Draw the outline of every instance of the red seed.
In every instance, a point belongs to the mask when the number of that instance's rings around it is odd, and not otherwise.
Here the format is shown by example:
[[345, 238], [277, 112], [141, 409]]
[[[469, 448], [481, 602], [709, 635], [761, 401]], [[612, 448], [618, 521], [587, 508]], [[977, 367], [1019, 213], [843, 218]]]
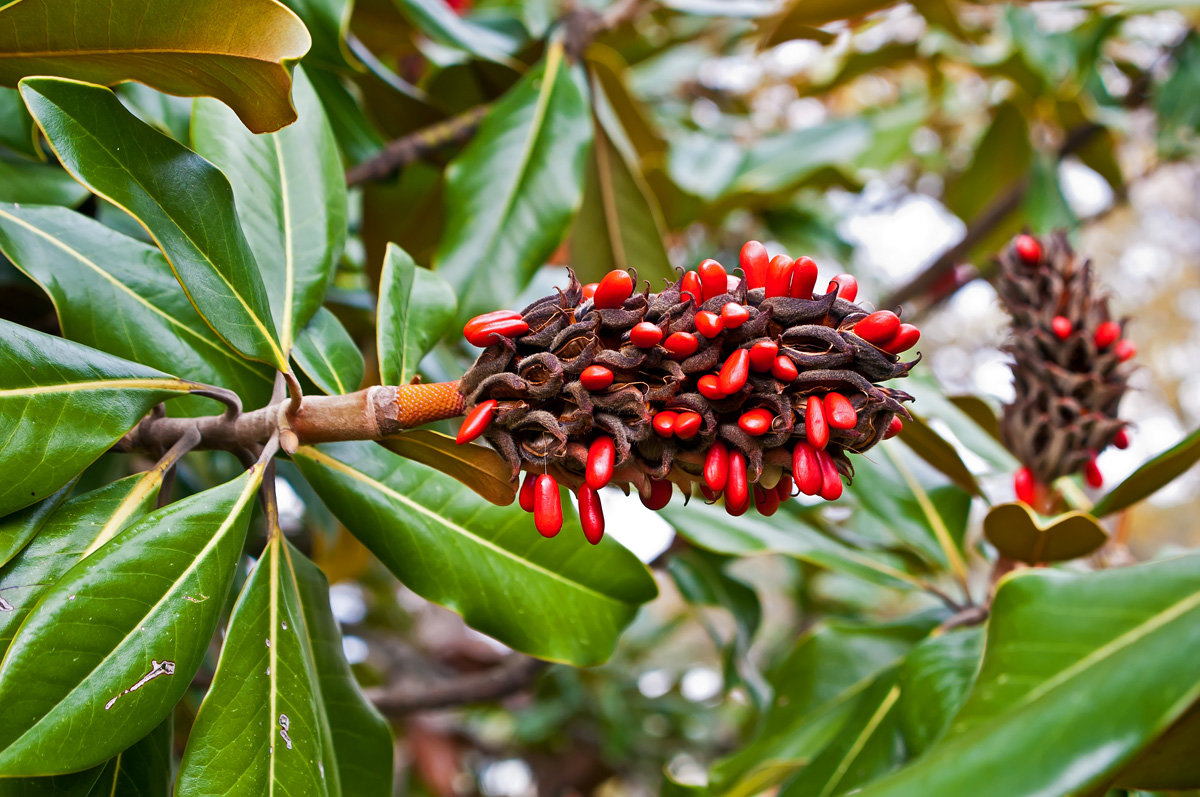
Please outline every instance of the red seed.
[[843, 491], [843, 484], [835, 463], [828, 451], [818, 450], [816, 454], [821, 469], [822, 479], [822, 484], [819, 494], [821, 498], [830, 501], [835, 500], [841, 496]]
[[1054, 317], [1051, 323], [1052, 330], [1057, 337], [1061, 339], [1065, 339], [1070, 335], [1073, 330], [1073, 324], [1069, 319], [1062, 315]]
[[732, 329], [739, 327], [749, 319], [749, 311], [746, 307], [735, 302], [731, 302], [724, 305], [721, 309], [720, 315], [724, 323], [725, 328]]
[[765, 289], [765, 297], [788, 296], [795, 262], [787, 255], [781, 254], [770, 259], [766, 276]]
[[1126, 361], [1137, 355], [1137, 347], [1135, 343], [1128, 339], [1119, 340], [1114, 348], [1114, 352], [1120, 361]]
[[590, 444], [587, 458], [585, 480], [588, 486], [595, 490], [601, 489], [611, 481], [615, 466], [616, 452], [614, 440], [609, 436], [600, 435]]
[[699, 346], [699, 342], [696, 336], [687, 332], [675, 332], [668, 336], [662, 345], [673, 359], [685, 359], [695, 353]]
[[900, 318], [894, 313], [887, 310], [880, 310], [870, 314], [857, 323], [853, 328], [854, 333], [863, 339], [871, 343], [878, 344], [887, 342], [896, 334], [900, 325]]
[[656, 433], [663, 437], [669, 437], [673, 435], [676, 422], [678, 418], [678, 413], [671, 411], [661, 411], [654, 415], [652, 421], [652, 425]]
[[706, 301], [714, 297], [723, 295], [728, 292], [728, 274], [720, 263], [712, 259], [706, 259], [700, 263], [697, 270], [700, 277], [702, 288], [702, 300]]
[[798, 376], [798, 370], [791, 358], [784, 355], [780, 355], [776, 357], [771, 370], [772, 375], [777, 379], [784, 382], [790, 382], [795, 380]]
[[599, 309], [612, 309], [621, 307], [626, 300], [631, 297], [634, 287], [633, 277], [626, 271], [622, 270], [612, 270], [599, 283], [593, 298], [594, 306]]
[[498, 404], [495, 399], [488, 399], [475, 406], [465, 417], [456, 436], [456, 443], [460, 445], [467, 443], [479, 437], [486, 429], [491, 422]]
[[672, 485], [670, 481], [664, 480], [649, 479], [649, 490], [648, 494], [639, 493], [639, 496], [644, 506], [652, 510], [656, 511], [661, 509], [669, 503], [672, 493]]
[[820, 491], [822, 483], [822, 477], [820, 465], [815, 449], [809, 443], [801, 441], [796, 443], [793, 452], [793, 477], [800, 492], [807, 495], [817, 495]]
[[1084, 476], [1087, 484], [1094, 489], [1098, 489], [1102, 487], [1104, 483], [1104, 478], [1099, 468], [1095, 457], [1093, 456], [1086, 464], [1084, 470]]
[[889, 422], [889, 424], [883, 439], [891, 439], [900, 433], [903, 429], [903, 421], [897, 416], [893, 416]]
[[857, 424], [857, 413], [849, 400], [840, 393], [832, 392], [824, 397], [824, 406], [827, 420], [830, 427], [843, 430], [853, 429]]
[[680, 413], [674, 425], [674, 434], [679, 438], [683, 440], [689, 440], [693, 438], [698, 434], [703, 424], [703, 419], [701, 415], [695, 412], [689, 411], [685, 411]]
[[852, 275], [846, 274], [839, 274], [832, 278], [826, 291], [836, 291], [838, 298], [842, 299], [848, 302], [852, 302], [857, 298], [858, 285], [857, 281]]
[[553, 537], [561, 530], [563, 519], [560, 494], [556, 480], [547, 474], [542, 474], [536, 479], [534, 493], [534, 509], [535, 527], [545, 537]]
[[593, 299], [599, 283], [594, 282], [592, 283], [584, 284], [582, 287], [582, 295], [584, 300]]
[[759, 341], [749, 348], [750, 367], [757, 372], [766, 372], [772, 369], [779, 349], [778, 344], [772, 341]]
[[745, 349], [738, 349], [731, 354], [722, 366], [719, 376], [719, 389], [727, 395], [741, 390], [748, 380], [749, 368], [749, 352]]
[[698, 305], [702, 302], [703, 289], [699, 274], [693, 271], [688, 271], [683, 276], [681, 282], [681, 299], [685, 297], [691, 298], [693, 304]]
[[1123, 450], [1128, 448], [1130, 444], [1130, 439], [1127, 429], [1122, 428], [1113, 436], [1112, 445], [1118, 449]]
[[637, 348], [651, 348], [658, 344], [663, 338], [663, 332], [658, 326], [652, 323], [643, 321], [635, 325], [630, 332], [630, 340]]
[[740, 265], [744, 274], [748, 289], [760, 288], [765, 286], [769, 262], [769, 258], [766, 248], [761, 242], [752, 240], [746, 242], [740, 250]]
[[806, 412], [805, 423], [808, 442], [818, 449], [824, 449], [829, 440], [829, 429], [826, 421], [823, 403], [819, 397], [814, 395], [809, 397], [806, 404]]
[[1014, 475], [1014, 491], [1017, 499], [1022, 502], [1032, 507], [1037, 503], [1037, 484], [1034, 476], [1031, 470], [1027, 467], [1021, 467]]
[[1115, 322], [1111, 321], [1107, 321], [1098, 326], [1094, 335], [1094, 342], [1097, 347], [1103, 349], [1109, 347], [1119, 339], [1121, 335], [1121, 327]]
[[1027, 234], [1021, 234], [1014, 239], [1013, 246], [1019, 258], [1027, 265], [1037, 265], [1041, 259], [1042, 251], [1040, 243], [1033, 237]]
[[721, 391], [718, 375], [712, 374], [708, 374], [699, 378], [697, 384], [697, 388], [701, 395], [710, 400], [717, 401], [725, 398], [726, 394]]
[[731, 516], [739, 516], [745, 512], [749, 505], [750, 498], [747, 477], [745, 456], [737, 450], [729, 452], [729, 469], [724, 492], [726, 509]]
[[528, 324], [520, 316], [511, 319], [492, 321], [476, 328], [469, 334], [465, 334], [466, 339], [471, 345], [482, 348], [489, 346], [499, 341], [503, 337], [511, 338], [520, 336], [529, 330]]
[[785, 473], [777, 484], [775, 490], [781, 501], [790, 500], [793, 496], [793, 489], [794, 485], [791, 475]]
[[807, 300], [812, 298], [812, 293], [818, 277], [818, 268], [814, 261], [810, 258], [803, 256], [795, 261], [793, 269], [790, 296]]
[[481, 328], [491, 323], [498, 321], [506, 321], [523, 318], [519, 312], [511, 310], [500, 310], [479, 315], [473, 318], [466, 323], [463, 330], [464, 336], [469, 339], [475, 336]]
[[705, 485], [702, 484], [698, 486], [707, 503], [711, 504], [716, 501], [720, 494], [711, 490]]
[[754, 491], [754, 499], [756, 508], [759, 514], [765, 517], [770, 517], [778, 510], [781, 502], [778, 493], [773, 489], [769, 490], [755, 484]]
[[592, 391], [602, 390], [608, 387], [613, 383], [614, 377], [613, 372], [607, 367], [600, 365], [594, 365], [586, 367], [580, 375], [579, 380], [585, 389]]
[[585, 538], [593, 545], [598, 544], [602, 539], [605, 527], [603, 512], [597, 491], [588, 485], [582, 485], [577, 491], [579, 515]]
[[899, 354], [913, 347], [918, 341], [920, 337], [920, 330], [914, 325], [901, 323], [895, 336], [880, 348], [891, 354]]
[[531, 473], [527, 473], [518, 494], [518, 501], [521, 508], [527, 512], [533, 512], [535, 507], [535, 500], [534, 496], [537, 474]]
[[694, 317], [694, 322], [697, 332], [707, 338], [713, 338], [720, 334], [724, 329], [724, 323], [721, 317], [716, 313], [708, 311], [698, 311]]
[[708, 488], [715, 492], [719, 492], [725, 488], [729, 471], [729, 452], [725, 444], [717, 441], [710, 446], [706, 455], [703, 470], [704, 481]]
[[769, 410], [762, 408], [755, 408], [747, 411], [740, 416], [738, 424], [743, 431], [752, 436], [760, 436], [769, 432], [775, 417]]

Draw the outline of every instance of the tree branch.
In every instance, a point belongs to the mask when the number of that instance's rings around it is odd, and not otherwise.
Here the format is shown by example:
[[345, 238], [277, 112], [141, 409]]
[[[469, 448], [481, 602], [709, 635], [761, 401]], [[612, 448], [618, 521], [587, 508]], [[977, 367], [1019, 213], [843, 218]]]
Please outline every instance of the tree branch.
[[346, 176], [347, 185], [352, 187], [366, 182], [383, 180], [393, 175], [402, 167], [418, 160], [433, 151], [447, 145], [465, 141], [476, 131], [491, 106], [484, 104], [472, 108], [456, 116], [388, 142], [379, 152], [348, 170]]
[[394, 716], [504, 698], [520, 691], [531, 685], [537, 675], [547, 666], [546, 662], [519, 654], [511, 654], [486, 671], [431, 681], [405, 681], [385, 687], [364, 690], [368, 699], [384, 714]]

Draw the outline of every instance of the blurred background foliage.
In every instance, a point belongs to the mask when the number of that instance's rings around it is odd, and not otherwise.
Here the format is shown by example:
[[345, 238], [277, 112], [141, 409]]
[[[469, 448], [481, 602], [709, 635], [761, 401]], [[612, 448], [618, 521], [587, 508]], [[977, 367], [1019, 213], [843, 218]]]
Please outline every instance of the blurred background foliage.
[[[773, 519], [729, 519], [694, 504], [655, 515], [631, 501], [605, 497], [610, 533], [652, 565], [662, 596], [643, 608], [609, 663], [588, 670], [534, 663], [464, 626], [459, 618], [406, 590], [328, 513], [290, 466], [280, 469], [283, 529], [328, 573], [348, 659], [397, 728], [399, 793], [512, 795], [572, 793], [651, 794], [706, 781], [749, 794], [782, 781], [796, 766], [773, 773], [762, 762], [787, 758], [787, 699], [813, 700], [798, 690], [881, 672], [946, 616], [940, 602], [920, 586], [966, 584], [980, 596], [989, 586], [978, 524], [985, 502], [1010, 500], [1013, 460], [977, 423], [1012, 394], [1001, 346], [1007, 327], [989, 283], [990, 257], [1015, 231], [1066, 228], [1132, 322], [1143, 366], [1121, 412], [1136, 427], [1130, 449], [1105, 452], [1099, 463], [1112, 484], [1200, 424], [1200, 84], [1200, 6], [1188, 1], [988, 3], [953, 0], [681, 0], [560, 3], [556, 0], [286, 0], [314, 37], [303, 65], [330, 118], [348, 167], [352, 231], [326, 307], [373, 367], [375, 288], [388, 242], [399, 244], [421, 265], [447, 267], [462, 300], [474, 280], [485, 280], [488, 306], [516, 306], [562, 282], [568, 263], [586, 283], [614, 267], [630, 266], [655, 284], [711, 255], [730, 265], [746, 239], [817, 260], [824, 276], [851, 270], [878, 307], [901, 305], [924, 329], [915, 411], [953, 446], [935, 469], [894, 443], [861, 464], [847, 499], [821, 508], [792, 501]], [[45, 157], [15, 90], [0, 90], [0, 201], [72, 205], [129, 234], [143, 235], [121, 212], [90, 195]], [[1111, 522], [1098, 562], [1152, 558], [1195, 545], [1200, 475], [1195, 469]], [[470, 175], [493, 184], [497, 207], [537, 201], [528, 186], [559, 187], [569, 209], [545, 229], [500, 228], [489, 251], [462, 253], [478, 215], [461, 200]], [[515, 174], [489, 122], [521, 90], [549, 98], [527, 122], [537, 153], [592, 139], [564, 160], [545, 159]], [[0, 261], [0, 316], [54, 332], [55, 312], [37, 286]], [[187, 145], [193, 101], [126, 83], [119, 95], [140, 116]], [[214, 454], [189, 457], [179, 490], [197, 489], [233, 474], [233, 461]], [[449, 340], [421, 364], [426, 380], [455, 378], [470, 361], [471, 351]], [[551, 93], [521, 79], [557, 56], [566, 62]], [[978, 661], [980, 633], [953, 635], [962, 661]], [[505, 235], [526, 236], [510, 258]], [[784, 793], [813, 794], [801, 780]]]

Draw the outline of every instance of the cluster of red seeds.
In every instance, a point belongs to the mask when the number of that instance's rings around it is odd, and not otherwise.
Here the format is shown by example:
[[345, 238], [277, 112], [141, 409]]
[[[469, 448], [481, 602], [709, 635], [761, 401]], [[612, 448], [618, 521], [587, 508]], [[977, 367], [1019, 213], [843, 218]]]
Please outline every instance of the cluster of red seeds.
[[[898, 355], [914, 346], [921, 333], [889, 310], [870, 311], [856, 305], [858, 282], [847, 273], [834, 277], [824, 294], [814, 294], [818, 266], [808, 257], [769, 256], [763, 244], [751, 240], [740, 251], [741, 278], [732, 275], [710, 258], [659, 294], [635, 295], [636, 277], [623, 270], [612, 271], [598, 283], [578, 285], [531, 305], [525, 312], [501, 311], [473, 318], [463, 330], [468, 343], [489, 349], [463, 380], [471, 407], [456, 439], [461, 445], [484, 435], [514, 463], [529, 472], [517, 495], [521, 506], [534, 514], [538, 532], [551, 537], [561, 528], [560, 481], [576, 490], [584, 533], [593, 544], [601, 539], [605, 524], [596, 491], [611, 483], [637, 486], [643, 504], [657, 511], [670, 501], [673, 480], [688, 494], [694, 481], [709, 502], [722, 498], [730, 515], [742, 515], [752, 503], [761, 514], [770, 515], [796, 491], [834, 501], [853, 471], [845, 452], [861, 452], [900, 431], [908, 395], [875, 383], [906, 374], [912, 363], [898, 363]], [[543, 381], [558, 380], [552, 397], [533, 402], [518, 373], [535, 360]], [[536, 445], [516, 445], [510, 433], [536, 428]], [[512, 418], [503, 434], [492, 425], [500, 417]], [[547, 329], [546, 344], [525, 343]], [[618, 395], [628, 398], [606, 414]]]

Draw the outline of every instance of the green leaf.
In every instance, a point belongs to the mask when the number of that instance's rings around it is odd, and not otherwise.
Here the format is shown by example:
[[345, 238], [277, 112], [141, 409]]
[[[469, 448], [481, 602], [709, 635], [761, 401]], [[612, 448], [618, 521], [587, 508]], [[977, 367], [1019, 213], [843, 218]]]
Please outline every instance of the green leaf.
[[[247, 361], [230, 348], [201, 320], [158, 249], [121, 234], [87, 216], [62, 208], [35, 208], [0, 205], [0, 251], [47, 292], [55, 304], [64, 337], [143, 364], [175, 373], [190, 380], [225, 387], [239, 393], [247, 407], [261, 406], [269, 399], [273, 380], [269, 367]], [[209, 401], [195, 399], [196, 412], [212, 413]]]
[[378, 443], [400, 456], [438, 470], [469, 487], [490, 503], [500, 506], [508, 506], [516, 498], [517, 486], [511, 478], [511, 467], [496, 450], [486, 446], [475, 444], [458, 445], [453, 437], [428, 429], [416, 429], [387, 437]]
[[211, 164], [130, 114], [111, 91], [97, 86], [52, 78], [29, 78], [21, 83], [22, 96], [64, 166], [86, 187], [134, 215], [161, 246], [192, 303], [219, 336], [247, 356], [286, 370], [286, 360], [273, 330], [267, 296], [253, 254], [240, 228], [228, 180]]
[[731, 193], [772, 194], [789, 191], [821, 169], [830, 166], [847, 166], [870, 149], [873, 139], [870, 119], [865, 116], [854, 116], [764, 139], [747, 152], [730, 189]]
[[446, 3], [441, 0], [394, 0], [396, 6], [412, 21], [415, 26], [432, 39], [444, 45], [455, 47], [471, 54], [519, 68], [519, 64], [510, 58], [519, 48], [522, 43], [505, 34], [462, 18]]
[[1034, 233], [1045, 234], [1057, 229], [1076, 227], [1079, 222], [1064, 195], [1059, 175], [1059, 161], [1055, 154], [1038, 153], [1034, 160], [1029, 180], [1029, 189], [1025, 196], [1023, 207], [1023, 213]]
[[53, 75], [109, 85], [134, 80], [171, 94], [217, 97], [234, 109], [249, 129], [259, 132], [279, 129], [296, 118], [289, 100], [290, 80], [287, 62], [299, 59], [312, 42], [300, 19], [274, 0], [214, 0], [180, 7], [174, 0], [149, 0], [137, 3], [81, 3], [76, 0], [16, 0], [0, 8], [0, 83], [11, 86], [29, 75]]
[[54, 205], [76, 207], [89, 197], [89, 192], [72, 179], [70, 175], [57, 166], [34, 162], [10, 160], [0, 157], [0, 202]]
[[45, 157], [40, 149], [35, 126], [17, 91], [9, 88], [0, 88], [0, 144], [22, 155], [43, 161]]
[[1030, 569], [1002, 581], [993, 603], [983, 664], [971, 694], [946, 736], [914, 764], [858, 792], [863, 797], [921, 794], [1022, 795], [1083, 793], [1106, 782], [1146, 744], [1173, 723], [1200, 696], [1200, 684], [1195, 677], [1195, 662], [1200, 651], [1200, 557], [1188, 556], [1155, 563], [1083, 574]]
[[458, 292], [460, 320], [507, 305], [561, 242], [582, 199], [584, 161], [593, 135], [581, 67], [567, 64], [561, 43], [553, 43], [542, 63], [531, 71], [491, 109], [473, 140], [447, 169], [446, 205], [446, 229], [435, 260], [439, 271]]
[[337, 145], [319, 99], [303, 70], [296, 68], [293, 93], [299, 120], [278, 132], [265, 135], [252, 135], [225, 106], [211, 100], [197, 100], [192, 125], [192, 144], [195, 151], [222, 170], [232, 185], [239, 219], [272, 302], [275, 325], [284, 354], [288, 353], [299, 330], [309, 321], [320, 306], [345, 242], [347, 207], [345, 178]]
[[424, 597], [460, 613], [469, 625], [520, 651], [545, 659], [584, 665], [600, 663], [610, 655], [623, 627], [631, 620], [638, 606], [656, 596], [656, 587], [646, 568], [629, 552], [607, 537], [595, 548], [586, 542], [577, 521], [571, 518], [553, 541], [544, 539], [534, 530], [530, 516], [517, 506], [496, 507], [469, 493], [448, 477], [417, 464], [406, 461], [368, 442], [300, 449], [295, 458], [305, 477], [343, 523], [407, 586]]
[[38, 535], [48, 520], [70, 495], [79, 479], [71, 480], [54, 494], [40, 502], [0, 519], [0, 565], [7, 564], [33, 539]]
[[1015, 103], [1006, 100], [995, 108], [991, 124], [977, 145], [970, 165], [962, 172], [948, 180], [943, 201], [950, 210], [967, 222], [977, 217], [993, 200], [1002, 191], [1028, 171], [1033, 154], [1029, 139], [1029, 129], [1025, 116]]
[[1194, 704], [1191, 708], [1151, 745], [1137, 756], [1135, 760], [1121, 772], [1114, 782], [1128, 788], [1169, 791], [1200, 788], [1200, 763], [1195, 754], [1200, 731], [1200, 704]]
[[49, 496], [108, 449], [154, 406], [170, 397], [186, 394], [196, 386], [146, 367], [55, 337], [0, 320], [0, 431], [0, 516]]
[[1170, 76], [1156, 87], [1153, 100], [1158, 124], [1158, 150], [1167, 157], [1182, 157], [1194, 152], [1200, 130], [1200, 110], [1194, 100], [1200, 84], [1200, 37], [1194, 30], [1189, 32], [1172, 60], [1175, 64], [1174, 70]]
[[901, 699], [897, 707], [905, 745], [909, 758], [919, 757], [943, 735], [965, 700], [978, 670], [984, 646], [985, 628], [981, 625], [926, 638], [915, 647], [900, 667], [898, 681], [901, 691]]
[[304, 57], [305, 66], [318, 66], [329, 69], [342, 70], [357, 64], [357, 60], [348, 51], [345, 41], [353, 5], [352, 0], [280, 0], [302, 20], [312, 38], [312, 46]]
[[901, 432], [901, 439], [919, 457], [945, 475], [970, 495], [979, 496], [983, 494], [974, 475], [965, 464], [955, 447], [943, 438], [914, 412], [911, 419], [906, 422]]
[[180, 767], [177, 789], [181, 794], [216, 793], [340, 795], [340, 776], [329, 722], [323, 700], [298, 582], [298, 570], [304, 567], [309, 578], [316, 567], [302, 558], [276, 528], [234, 606], [213, 682], [197, 714]]
[[44, 596], [19, 629], [0, 666], [0, 702], [6, 707], [0, 719], [0, 770], [13, 777], [64, 773], [96, 765], [136, 742], [167, 717], [201, 664], [232, 582], [263, 468], [262, 462], [236, 480], [159, 509], [126, 529], [66, 573]]
[[1108, 540], [1108, 536], [1091, 515], [1080, 512], [1071, 512], [1053, 517], [1038, 516], [1024, 503], [1017, 502], [997, 505], [990, 509], [984, 520], [984, 536], [1002, 554], [1012, 559], [1032, 564], [1065, 561], [1087, 555], [1096, 551]]
[[93, 491], [70, 498], [52, 511], [40, 525], [39, 534], [0, 570], [0, 610], [0, 651], [7, 650], [17, 630], [46, 591], [89, 553], [97, 549], [129, 524], [138, 520], [153, 509], [163, 474], [157, 467], [145, 474], [130, 476]]
[[767, 48], [797, 38], [809, 38], [809, 28], [844, 19], [853, 19], [895, 5], [898, 0], [789, 0], [775, 17], [765, 22], [760, 47]]
[[1151, 459], [1108, 493], [1093, 507], [1092, 514], [1101, 517], [1120, 511], [1148, 497], [1190, 469], [1200, 458], [1200, 429], [1190, 434], [1174, 446]]
[[452, 326], [455, 318], [456, 302], [454, 291], [438, 274], [418, 266], [402, 248], [388, 243], [380, 279], [378, 308], [376, 320], [377, 334], [377, 349], [382, 383], [389, 385], [407, 385], [416, 375], [420, 361]]
[[343, 394], [357, 390], [362, 382], [365, 370], [363, 357], [353, 339], [335, 315], [325, 307], [321, 307], [313, 318], [298, 336], [292, 353], [295, 360], [307, 376], [326, 394]]

